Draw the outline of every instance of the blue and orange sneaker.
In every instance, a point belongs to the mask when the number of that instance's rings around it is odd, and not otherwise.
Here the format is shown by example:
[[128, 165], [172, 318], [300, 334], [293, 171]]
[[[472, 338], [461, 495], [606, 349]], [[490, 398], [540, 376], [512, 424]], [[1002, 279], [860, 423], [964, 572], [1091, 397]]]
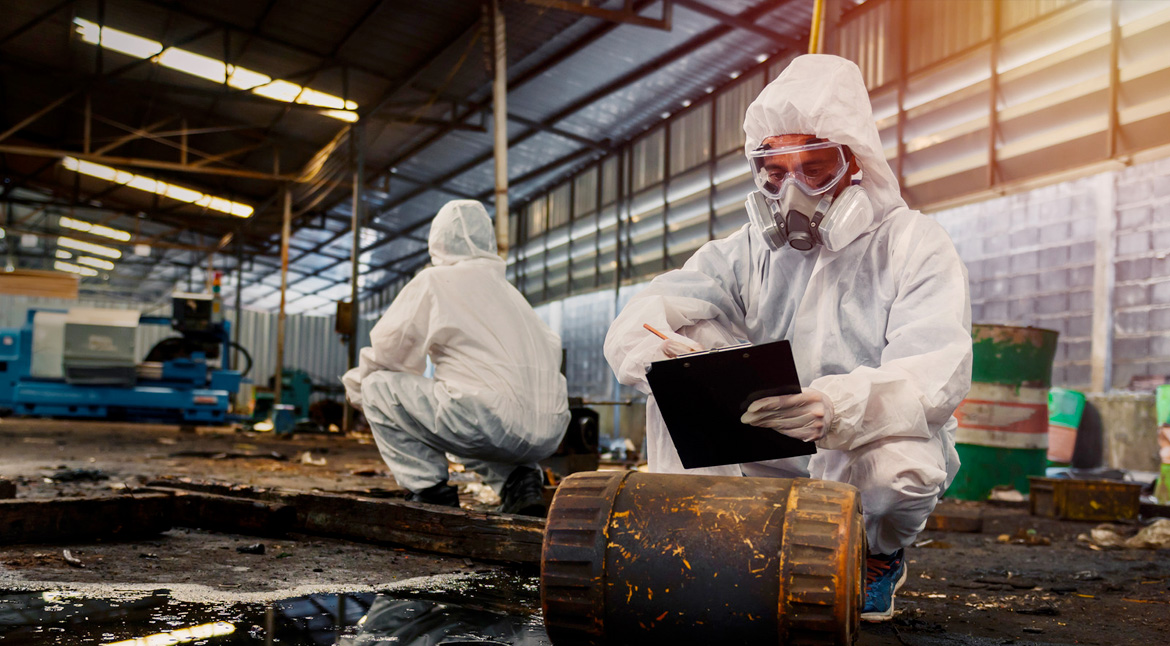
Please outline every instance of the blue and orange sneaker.
[[893, 616], [895, 592], [903, 585], [907, 577], [907, 570], [903, 556], [903, 550], [899, 550], [889, 555], [872, 554], [867, 557], [865, 601], [861, 616], [862, 621], [873, 622], [882, 622], [890, 620]]

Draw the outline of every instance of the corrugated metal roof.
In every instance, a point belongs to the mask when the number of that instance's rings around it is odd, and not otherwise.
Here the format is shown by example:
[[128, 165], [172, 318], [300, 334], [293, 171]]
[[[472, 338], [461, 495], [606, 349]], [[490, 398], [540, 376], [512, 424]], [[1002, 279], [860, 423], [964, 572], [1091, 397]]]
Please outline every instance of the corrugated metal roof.
[[[414, 269], [424, 258], [426, 223], [444, 202], [459, 196], [480, 196], [489, 204], [494, 188], [489, 79], [479, 2], [384, 0], [271, 2], [267, 0], [105, 0], [105, 24], [221, 60], [226, 50], [232, 63], [356, 101], [364, 111], [386, 100], [380, 114], [364, 120], [368, 184], [365, 196], [375, 230], [363, 236], [372, 270], [362, 281], [367, 289], [399, 275], [379, 268]], [[597, 159], [602, 149], [636, 137], [648, 127], [755, 62], [756, 55], [777, 49], [765, 36], [720, 24], [716, 19], [677, 4], [669, 31], [613, 22], [515, 0], [504, 4], [509, 66], [509, 119], [511, 195], [513, 204], [546, 189], [570, 170]], [[297, 171], [347, 126], [306, 107], [291, 107], [145, 62], [136, 63], [130, 56], [104, 51], [104, 69], [117, 75], [93, 86], [94, 135], [107, 142], [171, 115], [176, 119], [158, 128], [174, 131], [183, 118], [188, 127], [213, 130], [190, 135], [189, 146], [211, 156], [233, 153], [225, 163], [257, 173]], [[212, 216], [194, 207], [159, 204], [155, 197], [88, 178], [76, 182], [83, 195], [100, 195], [103, 205], [130, 211], [109, 221], [144, 236], [181, 237], [195, 247], [215, 246], [228, 232], [247, 245], [245, 256], [268, 259], [251, 263], [243, 292], [257, 308], [274, 305], [272, 289], [248, 283], [278, 284], [281, 185], [261, 179], [158, 170], [146, 171], [163, 179], [261, 207], [249, 222]], [[296, 186], [299, 229], [293, 239], [291, 290], [306, 297], [297, 309], [322, 311], [349, 278], [351, 185], [345, 166], [350, 150], [345, 142], [333, 153], [326, 184]], [[64, 92], [93, 81], [99, 50], [72, 35], [71, 13], [61, 10], [0, 45], [9, 115], [30, 114]], [[757, 23], [799, 41], [810, 22], [813, 0], [703, 0], [710, 8], [736, 16], [750, 11]], [[205, 272], [205, 252], [176, 248], [126, 262], [111, 285], [121, 288], [148, 280], [151, 294], [174, 282], [187, 264], [195, 267], [192, 280]], [[11, 140], [28, 146], [78, 147], [82, 133], [79, 102], [31, 124]], [[41, 167], [43, 159], [6, 156], [7, 167], [33, 177], [28, 189], [72, 200], [73, 173]], [[177, 135], [165, 141], [132, 140], [109, 154], [178, 161]], [[5, 23], [23, 26], [45, 9], [39, 0], [13, 0], [6, 5]], [[217, 269], [234, 269], [234, 241], [216, 260]], [[723, 31], [729, 32], [700, 47], [681, 52], [680, 45]], [[642, 16], [660, 17], [662, 2], [639, 2]], [[97, 4], [76, 4], [78, 15], [96, 21]], [[467, 116], [458, 128], [444, 126], [455, 114]], [[669, 52], [660, 66], [629, 76]], [[619, 9], [624, 0], [612, 0], [598, 6]], [[406, 229], [414, 238], [393, 238]]]

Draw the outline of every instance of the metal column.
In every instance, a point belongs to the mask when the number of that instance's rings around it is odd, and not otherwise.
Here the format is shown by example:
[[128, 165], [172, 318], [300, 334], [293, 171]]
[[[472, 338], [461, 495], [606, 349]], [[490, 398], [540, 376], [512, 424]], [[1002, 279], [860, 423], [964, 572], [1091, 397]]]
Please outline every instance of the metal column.
[[[359, 283], [361, 244], [361, 227], [365, 217], [364, 208], [363, 189], [365, 181], [364, 172], [364, 127], [360, 121], [353, 124], [350, 143], [353, 157], [353, 186], [352, 225], [353, 235], [351, 257], [351, 292], [350, 296], [351, 308], [351, 328], [349, 332], [347, 370], [356, 367], [358, 362], [358, 345], [357, 336], [359, 316]], [[349, 405], [344, 406], [343, 429], [347, 432], [352, 430], [353, 410]]]
[[507, 259], [509, 243], [508, 236], [509, 230], [508, 175], [507, 152], [508, 143], [507, 128], [507, 73], [506, 44], [504, 18], [499, 5], [499, 0], [487, 0], [484, 7], [491, 30], [491, 48], [494, 74], [492, 87], [494, 152], [495, 164], [495, 205], [498, 252], [502, 258]]
[[281, 270], [280, 303], [277, 325], [277, 340], [274, 385], [274, 416], [276, 411], [275, 406], [282, 403], [282, 394], [286, 316], [286, 297], [288, 278], [290, 228], [291, 224], [291, 188], [286, 185], [284, 191], [283, 214], [281, 234]]
[[233, 334], [235, 344], [232, 367], [237, 370], [239, 369], [240, 354], [239, 350], [242, 324], [243, 254], [243, 244], [242, 235], [237, 235], [236, 242], [236, 288], [234, 297], [235, 303], [235, 316]]

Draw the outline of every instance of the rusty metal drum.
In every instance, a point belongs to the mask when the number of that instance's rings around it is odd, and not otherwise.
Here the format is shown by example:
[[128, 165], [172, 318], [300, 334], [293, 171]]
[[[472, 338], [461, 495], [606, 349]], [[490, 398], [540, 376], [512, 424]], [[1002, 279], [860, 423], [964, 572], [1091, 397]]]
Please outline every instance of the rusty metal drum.
[[573, 474], [561, 483], [549, 511], [541, 563], [541, 594], [546, 628], [554, 646], [670, 643], [674, 645], [736, 643], [769, 644], [852, 644], [857, 635], [864, 580], [865, 537], [858, 489], [841, 483], [802, 479], [745, 478], [610, 471]]

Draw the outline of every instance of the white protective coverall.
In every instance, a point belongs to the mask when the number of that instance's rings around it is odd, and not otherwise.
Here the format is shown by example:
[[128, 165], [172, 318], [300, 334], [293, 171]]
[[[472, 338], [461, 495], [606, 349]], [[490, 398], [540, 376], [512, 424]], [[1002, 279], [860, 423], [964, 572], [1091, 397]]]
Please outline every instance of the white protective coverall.
[[969, 390], [971, 375], [970, 303], [966, 270], [948, 236], [936, 222], [906, 207], [884, 155], [861, 74], [854, 63], [831, 55], [800, 56], [748, 106], [745, 119], [746, 151], [755, 150], [768, 135], [809, 134], [848, 146], [856, 156], [875, 214], [874, 223], [854, 241], [835, 253], [819, 245], [805, 253], [787, 246], [771, 253], [757, 230], [748, 224], [726, 238], [704, 244], [681, 269], [662, 274], [629, 302], [609, 330], [604, 353], [620, 382], [650, 394], [645, 377], [648, 363], [662, 359], [661, 340], [642, 328], [646, 322], [679, 342], [691, 339], [709, 349], [741, 340], [759, 343], [790, 339], [802, 386], [826, 393], [838, 420], [811, 457], [689, 470], [682, 466], [651, 395], [647, 407], [647, 453], [651, 472], [818, 478], [848, 483], [860, 488], [871, 553], [888, 554], [911, 543], [958, 469], [953, 412]]
[[[560, 373], [561, 342], [514, 287], [505, 280], [505, 262], [497, 256], [494, 230], [484, 207], [474, 200], [455, 200], [444, 205], [432, 222], [428, 243], [432, 263], [405, 286], [370, 333], [372, 345], [361, 351], [359, 365], [343, 376], [348, 400], [365, 412], [381, 454], [401, 486], [415, 492], [448, 480], [446, 452], [458, 457], [498, 492], [515, 466], [534, 463], [554, 453], [564, 434], [569, 420], [566, 380]], [[428, 354], [434, 365], [434, 380], [423, 377]]]

